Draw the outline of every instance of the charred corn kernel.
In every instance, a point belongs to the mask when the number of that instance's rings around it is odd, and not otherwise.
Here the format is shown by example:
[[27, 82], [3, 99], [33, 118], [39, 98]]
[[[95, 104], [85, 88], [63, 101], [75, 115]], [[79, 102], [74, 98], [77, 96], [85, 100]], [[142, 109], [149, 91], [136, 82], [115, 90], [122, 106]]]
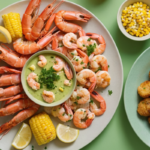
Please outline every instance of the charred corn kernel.
[[34, 71], [36, 67], [34, 66], [36, 65], [32, 65], [28, 68], [33, 71]]
[[[150, 22], [150, 13], [149, 6], [147, 4], [140, 2], [136, 2], [132, 4], [125, 8], [122, 12], [122, 18], [121, 16], [122, 23], [127, 32], [132, 35], [139, 36], [141, 37], [146, 35], [149, 34]], [[143, 29], [148, 29], [146, 30]]]
[[38, 145], [42, 145], [48, 143], [56, 138], [56, 131], [54, 126], [49, 116], [50, 115], [48, 115], [44, 112], [41, 113], [37, 115], [32, 117], [29, 121], [30, 126], [36, 140], [38, 144]]
[[19, 13], [14, 13], [10, 12], [10, 13], [2, 15], [2, 16], [4, 23], [5, 28], [9, 31], [13, 40], [13, 41], [17, 39], [17, 38], [21, 38], [22, 36], [22, 29], [20, 15]]
[[62, 93], [64, 90], [61, 86], [59, 89]]

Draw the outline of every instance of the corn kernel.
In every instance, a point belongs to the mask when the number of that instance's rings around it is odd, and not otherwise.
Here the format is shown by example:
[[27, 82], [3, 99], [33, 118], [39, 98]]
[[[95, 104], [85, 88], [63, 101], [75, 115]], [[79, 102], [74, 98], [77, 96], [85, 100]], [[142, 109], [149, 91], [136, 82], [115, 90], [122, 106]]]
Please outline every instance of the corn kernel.
[[59, 89], [62, 93], [64, 90], [61, 86]]
[[33, 71], [36, 69], [35, 65], [32, 65], [28, 68]]

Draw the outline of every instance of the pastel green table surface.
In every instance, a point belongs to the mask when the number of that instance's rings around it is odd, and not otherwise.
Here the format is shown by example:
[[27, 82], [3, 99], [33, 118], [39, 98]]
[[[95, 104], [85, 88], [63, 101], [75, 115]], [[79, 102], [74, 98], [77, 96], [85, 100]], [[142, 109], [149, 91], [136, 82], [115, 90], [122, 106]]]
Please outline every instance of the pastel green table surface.
[[[108, 30], [112, 36], [117, 46], [121, 56], [123, 64], [124, 76], [124, 84], [125, 82], [128, 74], [132, 65], [136, 59], [143, 51], [149, 47], [150, 47], [150, 40], [145, 41], [141, 42], [132, 41], [132, 40], [126, 38], [121, 32], [118, 27], [116, 18], [118, 9], [124, 0], [69, 0], [76, 3], [84, 7], [90, 11], [98, 17]], [[122, 97], [120, 101], [119, 105], [112, 119], [108, 125], [102, 133], [95, 139], [85, 147], [81, 149], [84, 150], [111, 150], [109, 149], [116, 150], [149, 150], [149, 146], [148, 148], [137, 136], [132, 129], [130, 125], [125, 112], [124, 105], [123, 93], [122, 92]], [[1, 0], [0, 5], [0, 9], [1, 9], [15, 2], [20, 1], [18, 0], [5, 0], [3, 1]]]

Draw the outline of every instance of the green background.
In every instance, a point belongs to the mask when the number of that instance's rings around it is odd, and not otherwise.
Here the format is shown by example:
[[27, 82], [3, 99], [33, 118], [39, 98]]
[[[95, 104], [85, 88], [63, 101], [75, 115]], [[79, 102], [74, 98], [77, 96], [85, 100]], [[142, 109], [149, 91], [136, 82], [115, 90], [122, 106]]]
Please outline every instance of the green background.
[[[98, 17], [108, 30], [112, 36], [117, 46], [121, 56], [123, 64], [124, 76], [124, 84], [125, 82], [128, 74], [132, 65], [136, 59], [143, 51], [149, 47], [150, 47], [150, 40], [139, 42], [128, 39], [122, 34], [118, 27], [117, 22], [117, 13], [120, 6], [123, 2], [125, 0], [68, 0], [74, 2], [84, 7], [90, 11]], [[103, 132], [94, 140], [81, 150], [111, 150], [109, 149], [116, 150], [141, 150], [141, 149], [145, 150], [149, 150], [149, 149], [136, 135], [130, 125], [125, 112], [124, 105], [123, 97], [123, 93], [118, 107], [115, 114], [110, 122]], [[4, 0], [0, 2], [0, 9], [1, 9], [15, 2], [20, 1], [18, 0]]]

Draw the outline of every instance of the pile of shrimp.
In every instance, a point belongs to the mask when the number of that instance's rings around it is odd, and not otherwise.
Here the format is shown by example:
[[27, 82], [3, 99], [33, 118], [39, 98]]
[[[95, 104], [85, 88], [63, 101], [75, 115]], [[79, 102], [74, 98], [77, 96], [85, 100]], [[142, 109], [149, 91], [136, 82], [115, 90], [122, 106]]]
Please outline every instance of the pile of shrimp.
[[[0, 101], [5, 101], [4, 107], [0, 109], [0, 116], [4, 116], [12, 114], [18, 111], [20, 111], [13, 119], [6, 123], [0, 126], [0, 133], [5, 132], [5, 134], [13, 127], [28, 118], [35, 114], [40, 106], [30, 101], [30, 99], [26, 95], [21, 93], [23, 90], [20, 81], [20, 75], [21, 71], [14, 69], [17, 68], [23, 68], [23, 67], [30, 56], [36, 52], [44, 49], [57, 51], [63, 54], [69, 58], [73, 65], [76, 71], [77, 75], [77, 87], [68, 100], [64, 103], [58, 106], [52, 108], [51, 113], [54, 117], [58, 117], [61, 121], [66, 122], [72, 120], [75, 126], [79, 128], [86, 128], [90, 126], [95, 117], [95, 115], [98, 116], [102, 115], [106, 110], [106, 103], [103, 97], [99, 93], [94, 90], [97, 88], [101, 88], [103, 89], [109, 86], [111, 78], [108, 72], [108, 65], [107, 58], [103, 54], [106, 48], [106, 44], [105, 40], [103, 36], [95, 33], [86, 33], [81, 26], [71, 22], [72, 21], [80, 21], [86, 23], [93, 17], [91, 15], [80, 12], [74, 11], [62, 10], [55, 12], [58, 7], [65, 1], [61, 0], [55, 7], [54, 5], [56, 1], [55, 0], [47, 6], [39, 16], [38, 16], [41, 0], [30, 0], [28, 5], [22, 18], [22, 27], [24, 38], [20, 38], [13, 42], [13, 46], [14, 50], [12, 50], [4, 44], [1, 44], [0, 49], [0, 59], [5, 62], [13, 68], [6, 67], [4, 66], [0, 68], [0, 74], [10, 73], [7, 75], [2, 75], [0, 79], [2, 81], [0, 86], [8, 86], [5, 88], [0, 88]], [[92, 97], [99, 103], [98, 107], [94, 100], [90, 101], [91, 97]], [[51, 29], [53, 23], [56, 25]], [[68, 80], [71, 73], [69, 71]], [[65, 84], [69, 83], [67, 80]]]

